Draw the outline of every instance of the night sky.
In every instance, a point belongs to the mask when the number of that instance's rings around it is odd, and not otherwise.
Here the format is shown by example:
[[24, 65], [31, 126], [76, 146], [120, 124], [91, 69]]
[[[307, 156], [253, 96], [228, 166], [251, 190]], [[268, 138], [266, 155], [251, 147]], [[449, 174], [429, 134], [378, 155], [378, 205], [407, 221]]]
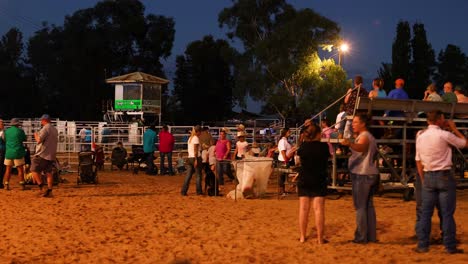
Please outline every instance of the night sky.
[[[391, 62], [391, 47], [395, 34], [398, 21], [405, 20], [411, 23], [419, 22], [424, 24], [429, 42], [431, 43], [437, 54], [449, 44], [453, 44], [459, 46], [465, 54], [468, 53], [468, 36], [467, 32], [468, 18], [468, 0], [357, 0], [353, 1], [345, 0], [288, 0], [297, 8], [311, 8], [328, 18], [337, 22], [342, 30], [341, 37], [349, 42], [351, 50], [344, 58], [344, 67], [350, 77], [359, 74], [364, 76], [366, 86], [370, 86], [371, 80], [377, 76], [377, 72], [382, 62]], [[225, 30], [218, 27], [217, 17], [222, 8], [230, 6], [231, 0], [144, 0], [146, 12], [174, 18], [176, 23], [176, 36], [172, 55], [165, 63], [166, 74], [172, 80], [175, 69], [175, 56], [183, 53], [187, 44], [209, 34], [219, 38], [225, 38]], [[97, 0], [0, 0], [0, 34], [4, 35], [10, 27], [18, 27], [24, 34], [26, 38], [41, 27], [41, 22], [46, 20], [50, 24], [63, 25], [64, 16], [70, 14], [79, 9], [93, 7]]]

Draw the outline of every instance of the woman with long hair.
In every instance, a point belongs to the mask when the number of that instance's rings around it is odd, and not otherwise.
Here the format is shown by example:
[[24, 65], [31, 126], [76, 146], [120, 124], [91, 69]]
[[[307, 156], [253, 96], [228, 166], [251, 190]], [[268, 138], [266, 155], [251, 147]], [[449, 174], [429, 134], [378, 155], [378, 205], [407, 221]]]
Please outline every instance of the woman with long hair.
[[310, 121], [306, 122], [305, 129], [303, 133], [303, 140], [297, 152], [300, 158], [301, 166], [297, 182], [299, 201], [299, 219], [300, 241], [301, 243], [305, 242], [308, 223], [309, 214], [311, 206], [313, 207], [317, 232], [317, 243], [322, 244], [329, 242], [324, 237], [324, 229], [325, 215], [324, 211], [325, 203], [325, 198], [327, 191], [327, 166], [330, 153], [326, 143], [321, 142], [321, 132], [319, 127]]
[[189, 138], [187, 142], [188, 144], [188, 156], [186, 164], [187, 168], [187, 172], [181, 192], [181, 196], [186, 196], [190, 183], [193, 173], [197, 174], [196, 175], [196, 191], [197, 195], [203, 195], [202, 188], [202, 172], [201, 174], [202, 166], [202, 162], [200, 152], [201, 148], [199, 138], [201, 131], [201, 127], [197, 125], [197, 126], [193, 127]]
[[387, 94], [385, 90], [383, 89], [384, 83], [383, 79], [381, 78], [378, 78], [374, 79], [372, 84], [373, 90], [372, 89], [369, 93], [369, 98], [386, 98]]

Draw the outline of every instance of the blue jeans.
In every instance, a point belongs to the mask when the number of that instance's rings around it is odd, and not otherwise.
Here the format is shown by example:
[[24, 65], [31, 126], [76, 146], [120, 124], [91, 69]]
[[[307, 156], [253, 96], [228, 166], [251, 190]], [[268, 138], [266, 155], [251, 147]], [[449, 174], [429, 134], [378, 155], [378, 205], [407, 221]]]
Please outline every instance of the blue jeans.
[[183, 186], [181, 190], [181, 194], [185, 196], [187, 193], [193, 173], [194, 174], [195, 172], [196, 176], [196, 191], [197, 195], [199, 195], [203, 194], [202, 187], [202, 161], [200, 157], [198, 157], [197, 160], [197, 167], [194, 166], [195, 158], [188, 158], [186, 163], [187, 171]]
[[166, 172], [164, 168], [164, 161], [166, 156], [167, 156], [168, 162], [168, 172], [169, 174], [173, 174], [172, 159], [172, 152], [166, 152], [168, 153], [162, 152], [160, 152], [160, 174], [162, 174]]
[[417, 224], [418, 248], [428, 248], [430, 243], [431, 221], [434, 209], [439, 202], [442, 219], [443, 242], [447, 250], [452, 250], [456, 248], [456, 227], [453, 215], [456, 207], [456, 184], [452, 170], [444, 170], [442, 171], [438, 171], [424, 172], [424, 180], [421, 193], [422, 201], [422, 212], [420, 221]]
[[354, 238], [355, 241], [364, 243], [377, 241], [376, 236], [376, 215], [373, 203], [373, 196], [378, 187], [379, 175], [363, 175], [351, 174], [353, 202], [356, 210], [356, 228]]
[[231, 164], [229, 160], [217, 160], [216, 167], [216, 172], [218, 177], [219, 185], [224, 185], [224, 173], [226, 173], [229, 178], [233, 180], [235, 179], [232, 172], [231, 168]]
[[[414, 187], [414, 195], [416, 203], [416, 218], [415, 231], [417, 235], [417, 226], [422, 216], [422, 184], [419, 176], [418, 174], [415, 178]], [[440, 221], [440, 228], [441, 232], [443, 230], [442, 223], [443, 222], [440, 207], [438, 201], [437, 201], [435, 206], [436, 206], [438, 212], [438, 216]]]

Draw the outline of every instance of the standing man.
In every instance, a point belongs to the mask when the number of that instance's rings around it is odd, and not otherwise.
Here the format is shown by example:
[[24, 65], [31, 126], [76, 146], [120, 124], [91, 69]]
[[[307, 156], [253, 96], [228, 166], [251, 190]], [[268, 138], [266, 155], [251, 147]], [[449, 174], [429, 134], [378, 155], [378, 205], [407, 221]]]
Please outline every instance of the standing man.
[[9, 183], [11, 175], [11, 169], [13, 165], [17, 168], [20, 181], [19, 183], [24, 187], [24, 166], [25, 162], [24, 157], [26, 152], [23, 143], [26, 139], [25, 133], [20, 127], [19, 129], [20, 122], [17, 118], [13, 118], [10, 123], [11, 127], [7, 129], [4, 133], [4, 135], [6, 146], [4, 165], [6, 166], [4, 177], [4, 189], [9, 191]]
[[[159, 141], [160, 163], [160, 174], [163, 174], [167, 172], [170, 176], [174, 175], [172, 164], [172, 154], [174, 147], [175, 141], [174, 137], [168, 130], [167, 124], [162, 127], [161, 133], [160, 131], [159, 136]], [[166, 156], [167, 156], [168, 162], [168, 171], [166, 171], [164, 165], [164, 161]]]
[[456, 203], [456, 184], [452, 168], [452, 152], [451, 145], [460, 148], [468, 147], [467, 142], [463, 134], [458, 131], [452, 120], [445, 121], [442, 111], [432, 111], [427, 113], [427, 118], [428, 128], [418, 132], [416, 139], [416, 153], [415, 158], [418, 172], [422, 185], [422, 213], [421, 218], [416, 224], [418, 243], [417, 248], [414, 250], [419, 253], [424, 253], [429, 251], [431, 227], [431, 220], [435, 205], [439, 203], [442, 217], [443, 241], [447, 253], [451, 254], [458, 253], [463, 253], [463, 250], [456, 248], [456, 225], [453, 215], [455, 211]]
[[446, 82], [443, 87], [444, 93], [442, 96], [442, 98], [444, 102], [453, 103], [457, 103], [458, 100], [456, 95], [454, 94], [453, 90], [453, 86], [451, 82]]
[[146, 174], [151, 175], [156, 175], [157, 171], [155, 170], [154, 163], [156, 147], [155, 143], [156, 143], [157, 134], [156, 133], [156, 129], [154, 125], [151, 125], [145, 132], [143, 136], [143, 149], [145, 154], [146, 160], [147, 169], [146, 170]]
[[371, 242], [373, 243], [377, 242], [376, 231], [376, 213], [373, 201], [374, 194], [377, 190], [379, 179], [379, 171], [374, 160], [378, 152], [375, 139], [368, 129], [370, 122], [369, 117], [365, 114], [355, 115], [352, 124], [353, 132], [358, 135], [353, 143], [347, 139], [343, 140], [341, 144], [348, 147], [351, 152], [351, 155], [348, 160], [348, 166], [352, 182], [352, 195], [354, 206], [356, 210], [356, 230], [354, 234], [354, 239], [349, 242], [353, 243], [364, 244]]
[[58, 132], [56, 128], [51, 124], [50, 116], [46, 114], [41, 116], [41, 123], [42, 129], [38, 132], [34, 132], [34, 138], [37, 144], [35, 154], [31, 162], [31, 169], [32, 175], [41, 190], [43, 185], [41, 173], [45, 172], [47, 179], [47, 190], [41, 195], [44, 197], [49, 197], [52, 195], [53, 181], [53, 175], [52, 171], [56, 158], [58, 139]]
[[4, 128], [4, 123], [2, 119], [0, 119], [0, 188], [4, 189], [3, 180], [3, 179], [5, 171], [4, 158], [5, 160], [5, 153], [6, 145], [5, 147]]

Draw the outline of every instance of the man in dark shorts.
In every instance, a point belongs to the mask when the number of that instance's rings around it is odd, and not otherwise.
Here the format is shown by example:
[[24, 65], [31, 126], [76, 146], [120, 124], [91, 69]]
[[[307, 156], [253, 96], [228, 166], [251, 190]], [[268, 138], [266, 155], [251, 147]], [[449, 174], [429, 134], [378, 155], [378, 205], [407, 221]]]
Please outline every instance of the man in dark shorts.
[[34, 137], [37, 143], [36, 152], [31, 162], [31, 170], [33, 177], [42, 191], [43, 184], [41, 174], [43, 172], [45, 172], [47, 177], [47, 183], [48, 189], [41, 195], [44, 197], [50, 197], [52, 194], [53, 180], [53, 176], [52, 171], [54, 162], [56, 161], [56, 157], [58, 138], [58, 134], [57, 130], [50, 122], [50, 115], [45, 114], [41, 117], [41, 121], [42, 129], [38, 132], [34, 133]]

